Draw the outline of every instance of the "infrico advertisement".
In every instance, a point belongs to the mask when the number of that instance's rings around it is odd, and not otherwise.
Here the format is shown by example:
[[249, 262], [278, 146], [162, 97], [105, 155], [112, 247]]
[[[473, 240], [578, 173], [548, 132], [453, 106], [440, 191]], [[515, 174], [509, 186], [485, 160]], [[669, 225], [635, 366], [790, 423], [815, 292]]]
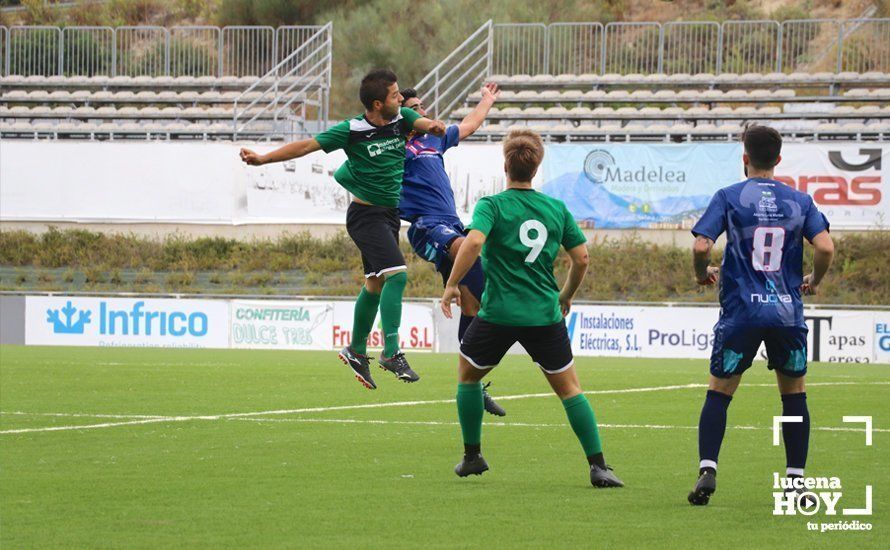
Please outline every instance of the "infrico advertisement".
[[229, 347], [228, 328], [229, 306], [226, 301], [125, 298], [98, 298], [90, 297], [40, 296], [26, 298], [25, 341], [27, 345], [167, 347], [198, 348], [225, 348]]

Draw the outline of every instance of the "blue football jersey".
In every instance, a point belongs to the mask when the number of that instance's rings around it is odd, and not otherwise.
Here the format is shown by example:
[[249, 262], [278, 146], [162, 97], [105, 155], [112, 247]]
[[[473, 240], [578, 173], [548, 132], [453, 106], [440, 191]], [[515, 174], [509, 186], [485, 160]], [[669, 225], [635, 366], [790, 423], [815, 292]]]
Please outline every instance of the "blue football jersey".
[[720, 279], [721, 323], [737, 326], [805, 326], [800, 291], [802, 280], [803, 238], [809, 240], [830, 227], [827, 219], [816, 207], [811, 197], [778, 181], [762, 178], [752, 178], [719, 190], [714, 196], [706, 211], [692, 230], [693, 234], [714, 240], [726, 231], [727, 237]]
[[411, 222], [422, 216], [433, 216], [448, 220], [459, 220], [456, 209], [454, 196], [450, 181], [444, 166], [443, 152], [459, 144], [459, 129], [457, 125], [451, 125], [446, 130], [446, 134], [442, 137], [426, 134], [417, 136], [406, 143], [406, 159], [399, 208], [400, 216], [407, 221]]

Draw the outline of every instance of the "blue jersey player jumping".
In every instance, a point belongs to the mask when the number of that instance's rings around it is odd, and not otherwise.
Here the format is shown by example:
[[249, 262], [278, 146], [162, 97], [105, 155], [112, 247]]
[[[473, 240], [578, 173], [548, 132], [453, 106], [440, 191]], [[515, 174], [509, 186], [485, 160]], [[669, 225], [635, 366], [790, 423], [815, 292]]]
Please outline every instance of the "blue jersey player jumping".
[[[695, 276], [699, 285], [711, 285], [720, 280], [720, 318], [714, 329], [714, 344], [711, 358], [709, 387], [699, 422], [700, 476], [688, 499], [692, 505], [706, 505], [716, 488], [717, 461], [726, 426], [727, 410], [744, 371], [750, 367], [761, 344], [765, 345], [769, 369], [775, 370], [782, 403], [782, 415], [801, 417], [802, 422], [782, 423], [786, 459], [786, 476], [802, 479], [807, 456], [810, 427], [804, 380], [807, 369], [807, 329], [803, 315], [802, 294], [815, 294], [831, 263], [834, 251], [828, 221], [815, 205], [811, 197], [773, 179], [774, 167], [779, 163], [782, 141], [779, 132], [764, 126], [751, 126], [743, 135], [746, 180], [719, 190], [693, 230]], [[722, 268], [710, 267], [710, 254], [715, 240], [725, 232], [727, 236]], [[814, 272], [804, 277], [802, 273], [804, 238], [815, 247]]]
[[[496, 84], [486, 84], [481, 90], [482, 98], [477, 107], [458, 124], [448, 126], [444, 136], [412, 133], [406, 145], [406, 159], [399, 208], [401, 218], [411, 224], [407, 234], [413, 249], [418, 256], [434, 264], [444, 283], [448, 280], [454, 260], [467, 232], [458, 215], [451, 183], [444, 165], [443, 154], [479, 128], [500, 94]], [[457, 338], [462, 341], [464, 333], [479, 310], [484, 283], [484, 278], [481, 263], [477, 261], [460, 283], [461, 299], [461, 314]], [[403, 97], [402, 105], [425, 117], [425, 106], [413, 88], [400, 91]], [[505, 411], [485, 392], [485, 411], [500, 416], [505, 415]]]

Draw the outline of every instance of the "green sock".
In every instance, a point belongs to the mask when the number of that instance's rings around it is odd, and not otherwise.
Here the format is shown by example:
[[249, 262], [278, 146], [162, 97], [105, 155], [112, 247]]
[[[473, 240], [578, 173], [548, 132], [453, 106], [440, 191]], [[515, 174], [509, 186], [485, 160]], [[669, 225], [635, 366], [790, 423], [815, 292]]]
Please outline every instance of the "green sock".
[[384, 357], [391, 357], [399, 352], [399, 329], [402, 311], [402, 298], [408, 279], [407, 273], [403, 271], [386, 278], [380, 298], [380, 311], [381, 323], [384, 335]]
[[473, 383], [458, 383], [456, 400], [459, 420], [465, 445], [477, 446], [481, 445], [481, 433], [484, 407], [483, 394], [483, 388], [481, 382]]
[[381, 299], [381, 295], [372, 293], [363, 287], [357, 299], [354, 310], [354, 316], [352, 336], [350, 347], [354, 352], [365, 355], [367, 352], [367, 338], [373, 326], [374, 319], [376, 318], [378, 307]]
[[562, 401], [569, 421], [584, 450], [586, 456], [591, 456], [602, 452], [602, 446], [593, 410], [583, 393]]

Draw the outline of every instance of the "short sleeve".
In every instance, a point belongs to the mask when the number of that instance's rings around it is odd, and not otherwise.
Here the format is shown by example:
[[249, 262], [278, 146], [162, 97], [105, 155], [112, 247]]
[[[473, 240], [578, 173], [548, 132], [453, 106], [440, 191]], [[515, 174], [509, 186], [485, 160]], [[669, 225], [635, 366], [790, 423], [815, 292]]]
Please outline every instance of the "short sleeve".
[[561, 244], [567, 251], [587, 242], [587, 240], [568, 208], [563, 203], [564, 223], [563, 236]]
[[696, 236], [702, 236], [714, 241], [726, 230], [726, 203], [724, 193], [721, 189], [713, 197], [705, 212], [692, 229], [692, 234]]
[[446, 128], [445, 136], [440, 140], [439, 149], [440, 153], [444, 153], [449, 149], [458, 145], [460, 132], [458, 125], [451, 125]]
[[405, 107], [400, 107], [400, 113], [402, 117], [403, 127], [406, 134], [414, 129], [414, 124], [418, 119], [422, 118], [421, 115], [412, 109]]
[[467, 229], [475, 229], [487, 236], [495, 224], [496, 216], [496, 209], [494, 205], [488, 197], [484, 197], [480, 199], [475, 207], [472, 221]]
[[336, 150], [345, 148], [348, 143], [350, 125], [348, 120], [341, 122], [314, 137], [326, 154]]
[[817, 235], [823, 231], [829, 230], [830, 225], [824, 214], [819, 211], [811, 197], [808, 197], [809, 207], [807, 211], [804, 223], [803, 232], [806, 239], [810, 242]]

